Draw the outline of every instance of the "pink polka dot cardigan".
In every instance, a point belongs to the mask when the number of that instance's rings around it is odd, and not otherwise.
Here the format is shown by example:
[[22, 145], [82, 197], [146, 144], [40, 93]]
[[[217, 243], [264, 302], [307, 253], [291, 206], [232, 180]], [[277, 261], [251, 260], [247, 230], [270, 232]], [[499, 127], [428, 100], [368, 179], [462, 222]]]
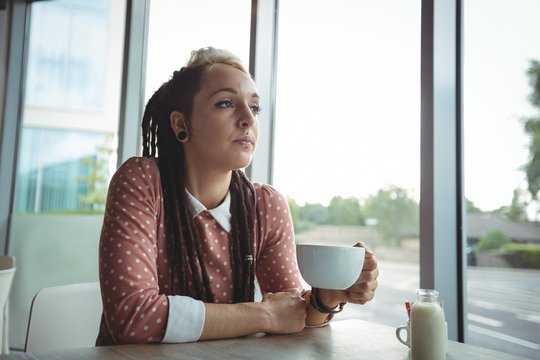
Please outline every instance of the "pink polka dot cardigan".
[[[129, 343], [197, 341], [200, 335], [204, 321], [204, 305], [200, 301], [172, 293], [169, 284], [172, 276], [166, 236], [163, 199], [158, 167], [153, 159], [135, 157], [128, 160], [117, 170], [110, 183], [99, 249], [99, 265], [103, 307], [103, 313], [96, 345], [107, 345]], [[296, 261], [293, 226], [286, 198], [269, 185], [254, 184], [257, 197], [257, 208], [261, 238], [255, 240], [256, 277], [262, 292], [276, 292], [294, 288], [302, 289], [302, 284]], [[201, 237], [206, 266], [217, 303], [230, 303], [232, 299], [232, 271], [228, 249], [230, 225], [230, 196], [216, 209], [207, 210], [200, 202], [188, 193], [193, 216]]]

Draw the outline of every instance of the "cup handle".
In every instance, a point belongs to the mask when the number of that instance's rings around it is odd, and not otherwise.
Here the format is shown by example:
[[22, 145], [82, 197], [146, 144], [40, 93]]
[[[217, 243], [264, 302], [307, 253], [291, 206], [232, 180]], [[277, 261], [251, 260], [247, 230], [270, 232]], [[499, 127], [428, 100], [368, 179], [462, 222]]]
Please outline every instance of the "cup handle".
[[[399, 341], [403, 344], [409, 347], [410, 347], [410, 339], [409, 326], [407, 325], [403, 325], [396, 328], [396, 336]], [[402, 339], [401, 334], [403, 330], [406, 332], [407, 336], [405, 340]]]

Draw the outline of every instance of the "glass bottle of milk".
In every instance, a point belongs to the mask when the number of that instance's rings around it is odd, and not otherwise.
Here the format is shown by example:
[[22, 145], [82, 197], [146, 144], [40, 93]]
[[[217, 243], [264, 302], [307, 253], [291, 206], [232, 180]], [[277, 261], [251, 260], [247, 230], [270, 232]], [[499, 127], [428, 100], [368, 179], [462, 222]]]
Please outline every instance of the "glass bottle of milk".
[[410, 332], [411, 340], [410, 347], [413, 360], [437, 360], [446, 359], [447, 334], [444, 311], [438, 297], [438, 291], [429, 289], [417, 289], [417, 301], [413, 304], [410, 317]]

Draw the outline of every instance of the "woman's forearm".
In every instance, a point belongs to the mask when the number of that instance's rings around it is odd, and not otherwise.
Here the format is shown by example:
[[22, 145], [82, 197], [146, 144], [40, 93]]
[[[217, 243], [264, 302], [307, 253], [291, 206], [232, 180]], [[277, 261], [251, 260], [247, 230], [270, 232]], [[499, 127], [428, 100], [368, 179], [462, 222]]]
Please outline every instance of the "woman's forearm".
[[268, 331], [268, 315], [262, 303], [251, 303], [228, 304], [221, 304], [205, 303], [205, 310], [206, 312], [204, 325], [200, 340], [208, 340], [238, 337], [256, 333]]
[[250, 302], [234, 304], [219, 304], [205, 303], [205, 320], [200, 340], [206, 340], [238, 337], [261, 332], [276, 334], [287, 334], [299, 332], [305, 327], [306, 313], [305, 300], [301, 297], [299, 289], [295, 289], [277, 293], [264, 293], [263, 302], [259, 303]]

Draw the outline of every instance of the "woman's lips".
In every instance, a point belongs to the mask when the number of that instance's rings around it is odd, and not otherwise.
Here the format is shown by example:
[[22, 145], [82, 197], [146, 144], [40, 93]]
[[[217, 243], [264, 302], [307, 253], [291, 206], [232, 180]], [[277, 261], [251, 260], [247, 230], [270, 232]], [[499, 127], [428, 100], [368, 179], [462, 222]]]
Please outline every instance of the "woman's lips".
[[234, 140], [234, 142], [246, 147], [250, 145], [253, 146], [254, 142], [253, 138], [249, 136], [245, 136], [238, 139]]

